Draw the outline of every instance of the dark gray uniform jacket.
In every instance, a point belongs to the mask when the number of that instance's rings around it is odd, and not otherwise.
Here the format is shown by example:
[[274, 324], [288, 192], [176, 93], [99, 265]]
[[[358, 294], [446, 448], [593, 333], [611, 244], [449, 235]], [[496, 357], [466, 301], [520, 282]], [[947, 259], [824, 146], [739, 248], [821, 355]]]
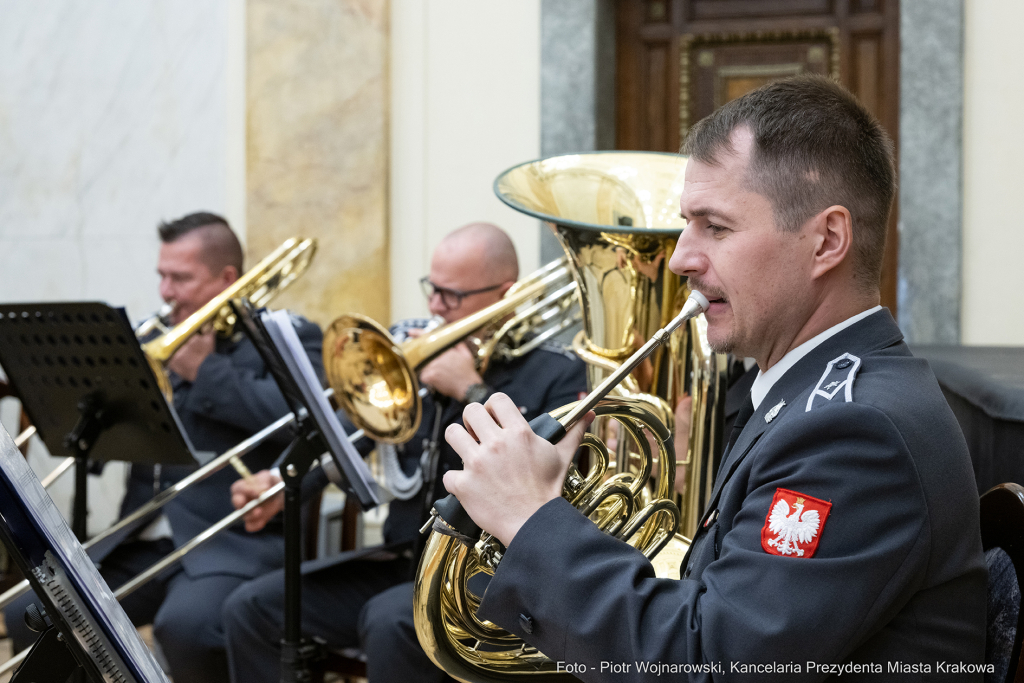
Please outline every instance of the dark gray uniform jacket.
[[[965, 442], [926, 362], [912, 357], [888, 311], [883, 309], [826, 340], [782, 376], [747, 422], [721, 468], [705, 527], [697, 535], [681, 581], [655, 579], [651, 565], [636, 551], [607, 536], [561, 498], [545, 505], [522, 527], [503, 558], [477, 614], [525, 638], [552, 659], [586, 664], [582, 680], [654, 680], [657, 676], [637, 672], [637, 663], [703, 664], [714, 672], [676, 674], [676, 680], [823, 680], [836, 673], [806, 663], [873, 663], [884, 672], [864, 675], [845, 670], [837, 680], [978, 680], [982, 677], [942, 669], [942, 662], [980, 664], [984, 659], [986, 572], [980, 544], [978, 498]], [[762, 534], [779, 488], [832, 502], [813, 556], [778, 556], [763, 549]], [[744, 677], [731, 663], [799, 665], [776, 672], [766, 668]], [[601, 662], [629, 663], [627, 673], [601, 672]], [[899, 676], [905, 665], [918, 666], [919, 672]]]
[[[172, 374], [175, 408], [195, 450], [221, 454], [290, 411], [276, 383], [250, 340], [240, 333], [230, 339], [217, 339], [215, 351], [201, 364], [195, 383], [190, 383]], [[181, 558], [183, 569], [193, 578], [211, 574], [226, 574], [252, 578], [282, 565], [283, 559], [282, 522], [277, 518], [260, 533], [247, 533], [241, 523], [220, 534], [200, 549]], [[240, 476], [229, 466], [199, 484], [193, 485], [164, 508], [172, 528], [174, 546], [179, 547], [208, 527], [234, 511], [230, 498], [230, 486]], [[153, 496], [155, 487], [153, 466], [133, 465], [121, 511], [123, 517]], [[299, 337], [318, 376], [323, 377], [322, 333], [316, 325], [300, 317], [291, 316]], [[243, 462], [254, 472], [269, 468], [288, 444], [289, 434], [285, 430], [244, 457]], [[158, 487], [165, 489], [195, 469], [191, 466], [162, 466], [159, 473]]]

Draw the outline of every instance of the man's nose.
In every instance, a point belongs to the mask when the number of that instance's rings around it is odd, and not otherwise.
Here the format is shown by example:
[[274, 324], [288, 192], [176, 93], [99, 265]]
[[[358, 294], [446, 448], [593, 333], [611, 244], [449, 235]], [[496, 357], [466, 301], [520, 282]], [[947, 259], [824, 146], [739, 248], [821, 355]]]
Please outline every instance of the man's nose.
[[159, 294], [162, 300], [166, 302], [174, 299], [174, 289], [170, 279], [165, 277], [166, 278], [161, 278], [159, 286]]
[[707, 267], [706, 257], [697, 246], [695, 236], [696, 230], [688, 225], [680, 235], [669, 263], [670, 270], [675, 274], [688, 276], [704, 272]]

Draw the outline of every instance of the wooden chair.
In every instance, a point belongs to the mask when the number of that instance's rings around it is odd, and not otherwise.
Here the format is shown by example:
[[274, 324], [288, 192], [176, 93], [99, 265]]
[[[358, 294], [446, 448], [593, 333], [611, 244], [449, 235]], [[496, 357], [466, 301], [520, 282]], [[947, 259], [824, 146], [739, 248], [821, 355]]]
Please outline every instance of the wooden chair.
[[[996, 664], [996, 675], [985, 680], [1024, 683], [1024, 659], [1021, 652], [1021, 644], [1024, 637], [1024, 612], [1021, 608], [1020, 586], [1024, 586], [1024, 487], [1014, 483], [1004, 483], [992, 488], [981, 497], [981, 526], [982, 540], [990, 573], [989, 578], [988, 641], [986, 648], [986, 662]], [[1006, 555], [994, 551], [1000, 548]], [[1005, 666], [1005, 675], [999, 675]]]

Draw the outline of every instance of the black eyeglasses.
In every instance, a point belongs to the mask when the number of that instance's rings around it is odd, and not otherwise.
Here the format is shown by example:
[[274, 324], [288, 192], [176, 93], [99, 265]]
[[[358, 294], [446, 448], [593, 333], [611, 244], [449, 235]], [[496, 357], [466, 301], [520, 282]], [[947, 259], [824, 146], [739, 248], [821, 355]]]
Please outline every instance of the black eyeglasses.
[[420, 279], [421, 288], [428, 301], [436, 294], [440, 296], [442, 303], [446, 309], [451, 310], [457, 309], [461, 305], [463, 298], [472, 295], [495, 290], [501, 287], [503, 283], [498, 284], [487, 287], [471, 290], [463, 291], [439, 286], [430, 281], [429, 277], [426, 276]]

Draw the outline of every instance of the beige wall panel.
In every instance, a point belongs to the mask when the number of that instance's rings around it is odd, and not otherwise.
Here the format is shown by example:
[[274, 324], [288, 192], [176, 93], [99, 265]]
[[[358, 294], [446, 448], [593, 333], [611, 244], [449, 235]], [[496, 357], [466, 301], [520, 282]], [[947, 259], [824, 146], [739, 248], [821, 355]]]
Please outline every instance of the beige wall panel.
[[1018, 72], [1024, 61], [1024, 44], [1019, 37], [1024, 22], [1024, 4], [1016, 0], [968, 0], [965, 5], [964, 154], [962, 338], [964, 344], [997, 345], [1024, 345], [1024, 231], [1020, 224], [1020, 195], [1024, 180], [1024, 128], [1020, 123], [1020, 113], [1024, 105], [1024, 90], [1020, 89]]
[[389, 320], [389, 291], [387, 221], [387, 106], [388, 0], [249, 0], [247, 7], [247, 255], [251, 266], [293, 234], [318, 238], [320, 248], [311, 269], [272, 305], [292, 309], [324, 326], [341, 312], [356, 311], [380, 320]]
[[497, 176], [512, 165], [540, 157], [540, 0], [517, 0], [513, 2], [481, 2], [477, 0], [392, 0], [390, 224], [391, 228], [391, 319], [429, 315], [417, 280], [428, 272], [433, 249], [448, 232], [468, 222], [482, 220], [497, 223], [510, 234], [519, 255], [521, 272], [525, 275], [539, 266], [540, 256], [539, 222], [502, 204], [495, 196], [491, 185]]

